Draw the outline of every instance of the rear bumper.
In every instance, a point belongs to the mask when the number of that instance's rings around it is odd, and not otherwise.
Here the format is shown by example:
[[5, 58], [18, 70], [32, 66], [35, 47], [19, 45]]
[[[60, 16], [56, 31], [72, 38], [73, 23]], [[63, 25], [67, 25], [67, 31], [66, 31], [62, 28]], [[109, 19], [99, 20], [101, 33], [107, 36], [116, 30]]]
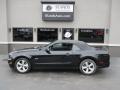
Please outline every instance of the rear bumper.
[[102, 54], [98, 56], [97, 64], [99, 68], [105, 68], [110, 66], [110, 55], [108, 54]]

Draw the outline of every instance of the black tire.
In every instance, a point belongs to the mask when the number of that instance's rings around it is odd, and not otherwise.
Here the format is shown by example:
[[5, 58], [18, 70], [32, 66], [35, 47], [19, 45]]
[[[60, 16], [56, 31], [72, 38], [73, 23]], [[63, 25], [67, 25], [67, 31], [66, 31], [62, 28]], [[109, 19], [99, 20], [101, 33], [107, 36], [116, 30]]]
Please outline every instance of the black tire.
[[91, 75], [95, 73], [97, 68], [97, 66], [94, 60], [90, 59], [85, 59], [80, 63], [79, 68], [80, 72], [85, 75]]
[[23, 74], [29, 72], [31, 69], [31, 65], [28, 59], [26, 58], [18, 58], [15, 62], [14, 67], [16, 71]]

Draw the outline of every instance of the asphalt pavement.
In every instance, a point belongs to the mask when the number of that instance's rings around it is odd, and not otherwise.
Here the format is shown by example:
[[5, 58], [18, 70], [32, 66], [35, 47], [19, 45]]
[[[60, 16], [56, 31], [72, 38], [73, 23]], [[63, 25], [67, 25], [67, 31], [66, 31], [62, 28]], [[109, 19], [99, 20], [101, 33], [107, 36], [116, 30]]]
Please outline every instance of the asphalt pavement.
[[29, 73], [25, 74], [19, 74], [10, 69], [7, 62], [6, 58], [4, 56], [0, 56], [0, 90], [119, 90], [120, 88], [120, 58], [118, 57], [111, 57], [111, 61], [110, 59], [111, 64], [109, 68], [101, 69], [97, 71], [94, 75], [90, 75], [90, 76], [83, 75], [77, 71], [69, 70], [70, 71], [64, 70], [58, 71], [54, 70], [56, 71], [51, 70], [47, 71], [41, 70], [35, 70]]

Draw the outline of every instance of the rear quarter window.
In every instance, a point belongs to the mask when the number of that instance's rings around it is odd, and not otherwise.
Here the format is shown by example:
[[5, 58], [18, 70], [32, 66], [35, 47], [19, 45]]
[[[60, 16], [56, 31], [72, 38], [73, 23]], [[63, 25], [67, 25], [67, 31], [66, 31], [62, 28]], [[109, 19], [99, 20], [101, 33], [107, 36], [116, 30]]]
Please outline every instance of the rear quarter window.
[[76, 46], [78, 45], [73, 45], [72, 49], [73, 51], [77, 51], [80, 50], [80, 47]]
[[84, 44], [80, 44], [80, 49], [84, 50], [88, 50], [92, 48], [87, 44], [85, 42]]

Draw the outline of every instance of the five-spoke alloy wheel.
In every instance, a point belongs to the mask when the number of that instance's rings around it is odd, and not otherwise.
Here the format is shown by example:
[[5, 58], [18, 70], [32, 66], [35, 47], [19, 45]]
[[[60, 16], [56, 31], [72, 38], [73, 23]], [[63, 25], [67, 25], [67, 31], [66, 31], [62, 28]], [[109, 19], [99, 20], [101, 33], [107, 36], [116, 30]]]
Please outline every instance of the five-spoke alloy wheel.
[[84, 60], [80, 63], [79, 68], [82, 73], [86, 75], [90, 75], [96, 72], [97, 67], [95, 62], [93, 60], [89, 59], [86, 59]]
[[29, 61], [27, 60], [29, 59], [23, 58], [18, 58], [15, 63], [15, 67], [16, 71], [18, 71], [20, 73], [24, 73], [28, 72], [31, 68], [31, 65]]

